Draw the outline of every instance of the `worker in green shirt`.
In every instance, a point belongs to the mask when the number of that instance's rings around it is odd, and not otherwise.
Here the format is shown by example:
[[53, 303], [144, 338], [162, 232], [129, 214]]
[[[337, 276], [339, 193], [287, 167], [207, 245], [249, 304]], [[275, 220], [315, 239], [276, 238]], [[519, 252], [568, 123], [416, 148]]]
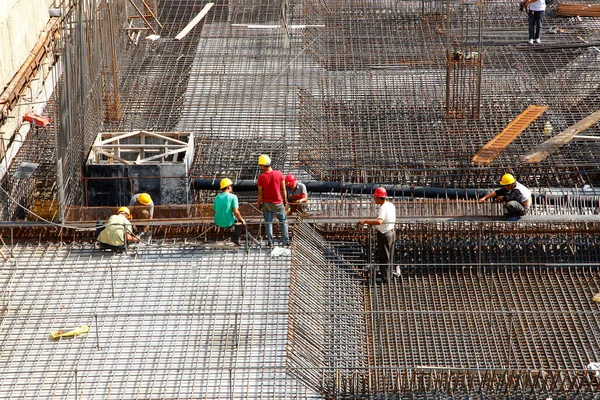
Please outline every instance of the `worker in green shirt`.
[[229, 229], [233, 228], [231, 239], [233, 243], [239, 246], [240, 245], [239, 241], [245, 221], [241, 215], [239, 210], [238, 197], [232, 193], [233, 191], [233, 182], [228, 178], [221, 179], [220, 186], [221, 192], [215, 197], [212, 208], [214, 212], [214, 224], [220, 227]]

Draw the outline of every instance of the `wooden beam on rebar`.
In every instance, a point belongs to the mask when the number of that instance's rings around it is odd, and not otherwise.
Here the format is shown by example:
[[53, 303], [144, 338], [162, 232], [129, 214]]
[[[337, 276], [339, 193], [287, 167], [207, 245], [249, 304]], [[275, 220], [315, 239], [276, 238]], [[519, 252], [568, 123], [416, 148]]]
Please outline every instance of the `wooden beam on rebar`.
[[581, 4], [575, 4], [559, 3], [556, 8], [556, 14], [560, 16], [575, 16], [596, 17], [600, 17], [600, 5], [596, 4], [583, 3]]
[[210, 2], [211, 3], [207, 3], [197, 16], [175, 37], [176, 40], [180, 40], [188, 34], [204, 17], [210, 10], [213, 7], [214, 3]]
[[530, 163], [537, 163], [544, 160], [553, 153], [572, 140], [579, 133], [585, 130], [599, 121], [600, 121], [600, 110], [598, 110], [563, 131], [540, 145], [531, 152], [522, 157], [522, 161]]
[[489, 164], [494, 159], [544, 112], [549, 107], [541, 106], [531, 105], [508, 124], [501, 133], [496, 136], [479, 150], [472, 160], [473, 162]]

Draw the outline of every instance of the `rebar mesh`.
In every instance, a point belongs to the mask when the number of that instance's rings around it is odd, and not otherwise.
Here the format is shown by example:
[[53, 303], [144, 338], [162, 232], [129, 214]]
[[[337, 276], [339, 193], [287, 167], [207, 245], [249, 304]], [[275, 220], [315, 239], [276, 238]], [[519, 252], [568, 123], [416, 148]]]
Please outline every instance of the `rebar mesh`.
[[[471, 227], [449, 223], [398, 224], [397, 262], [402, 274], [387, 286], [366, 279], [370, 254], [369, 235], [362, 240], [326, 241], [309, 226], [297, 226], [294, 232], [295, 252], [293, 256], [288, 341], [289, 372], [325, 396], [366, 398], [377, 394], [410, 393], [414, 396], [449, 398], [475, 393], [485, 396], [506, 396], [510, 398], [537, 398], [541, 396], [594, 396], [600, 382], [586, 367], [600, 356], [600, 347], [597, 340], [598, 308], [590, 299], [600, 286], [597, 224], [532, 224], [517, 231], [494, 224], [477, 224]], [[412, 245], [417, 251], [413, 254], [404, 250]]]
[[[0, 304], [2, 341], [0, 345], [3, 361], [0, 365], [0, 397], [26, 399], [59, 398], [128, 398], [229, 399], [318, 398], [301, 384], [285, 375], [285, 342], [287, 318], [288, 257], [270, 258], [266, 249], [243, 251], [225, 247], [218, 249], [208, 247], [202, 242], [174, 243], [170, 241], [159, 241], [147, 246], [132, 247], [126, 254], [104, 253], [87, 245], [17, 244], [12, 250], [12, 259], [0, 268]], [[90, 333], [82, 337], [53, 340], [48, 337], [50, 330], [88, 324]]]
[[[204, 5], [188, 0], [156, 2], [156, 16], [163, 26], [158, 40], [132, 43], [121, 29], [135, 13], [129, 4], [94, 2], [81, 15], [75, 6], [63, 39], [62, 64], [67, 67], [55, 105], [50, 105], [50, 113], [60, 130], [57, 150], [61, 156], [65, 204], [83, 204], [83, 189], [77, 181], [90, 144], [98, 131], [190, 131], [198, 140], [192, 174], [198, 177], [256, 178], [256, 155], [266, 153], [272, 155], [277, 168], [303, 175], [306, 179], [345, 182], [375, 182], [447, 187], [479, 187], [489, 185], [508, 169], [529, 186], [571, 187], [586, 184], [597, 185], [600, 180], [596, 157], [598, 141], [574, 140], [539, 165], [527, 165], [519, 158], [552, 135], [543, 131], [549, 122], [556, 133], [597, 110], [598, 95], [597, 49], [578, 46], [581, 41], [598, 41], [598, 19], [557, 18], [551, 5], [546, 13], [545, 25], [556, 33], [543, 32], [544, 40], [540, 46], [526, 46], [526, 18], [515, 11], [513, 2], [497, 1], [482, 8], [485, 25], [479, 37], [468, 21], [477, 22], [477, 12], [470, 2], [401, 1], [392, 3], [370, 0], [321, 2], [310, 0], [297, 3], [270, 1], [217, 2], [200, 24], [180, 41], [173, 38]], [[447, 54], [476, 48], [480, 40], [482, 63], [479, 119], [446, 119], [447, 86], [460, 89], [460, 81], [447, 82]], [[550, 107], [487, 167], [471, 163], [471, 157], [531, 103]], [[57, 203], [58, 192], [46, 186], [46, 197]], [[12, 188], [15, 198], [23, 197], [26, 189]], [[49, 180], [56, 181], [56, 170], [48, 170]], [[586, 133], [593, 135], [598, 131], [593, 125]], [[28, 158], [47, 159], [42, 154], [35, 154]], [[88, 79], [84, 85], [77, 83], [80, 76]]]

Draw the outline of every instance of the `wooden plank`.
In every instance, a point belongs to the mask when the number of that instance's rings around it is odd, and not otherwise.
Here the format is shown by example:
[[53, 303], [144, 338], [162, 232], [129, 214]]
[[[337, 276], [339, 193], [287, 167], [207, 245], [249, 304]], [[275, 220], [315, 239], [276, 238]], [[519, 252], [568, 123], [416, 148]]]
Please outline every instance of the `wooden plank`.
[[596, 4], [582, 3], [576, 4], [562, 3], [557, 5], [556, 10], [556, 14], [560, 16], [571, 16], [600, 17], [600, 5]]
[[530, 163], [537, 163], [543, 161], [550, 155], [572, 140], [577, 134], [585, 130], [599, 121], [600, 121], [600, 109], [579, 121], [537, 147], [531, 152], [522, 157], [522, 161]]
[[209, 2], [204, 7], [200, 12], [175, 38], [176, 40], [180, 40], [184, 37], [200, 22], [203, 17], [207, 14], [214, 4], [215, 3]]
[[545, 106], [541, 106], [531, 105], [507, 125], [502, 132], [489, 141], [483, 148], [479, 150], [472, 160], [473, 162], [489, 164], [494, 159], [517, 137], [548, 108]]

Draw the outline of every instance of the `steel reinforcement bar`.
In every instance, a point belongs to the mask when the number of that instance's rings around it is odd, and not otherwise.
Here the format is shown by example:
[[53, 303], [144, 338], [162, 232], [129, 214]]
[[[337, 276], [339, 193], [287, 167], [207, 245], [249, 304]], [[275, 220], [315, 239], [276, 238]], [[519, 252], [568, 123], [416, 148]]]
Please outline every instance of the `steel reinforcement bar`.
[[447, 222], [443, 223], [399, 223], [396, 255], [400, 275], [387, 286], [365, 279], [374, 253], [373, 234], [348, 228], [346, 238], [338, 230], [327, 239], [316, 230], [329, 233], [327, 224], [314, 227], [298, 222], [294, 228], [288, 335], [288, 373], [328, 398], [370, 398], [375, 395], [410, 394], [415, 398], [464, 396], [474, 394], [507, 398], [571, 397], [592, 398], [598, 391], [600, 382], [594, 371], [586, 369], [590, 362], [600, 359], [600, 346], [595, 333], [600, 322], [600, 311], [591, 298], [600, 287], [600, 244], [597, 232], [598, 223], [587, 223], [574, 230], [561, 223], [523, 224], [519, 227], [505, 223], [475, 224]]

